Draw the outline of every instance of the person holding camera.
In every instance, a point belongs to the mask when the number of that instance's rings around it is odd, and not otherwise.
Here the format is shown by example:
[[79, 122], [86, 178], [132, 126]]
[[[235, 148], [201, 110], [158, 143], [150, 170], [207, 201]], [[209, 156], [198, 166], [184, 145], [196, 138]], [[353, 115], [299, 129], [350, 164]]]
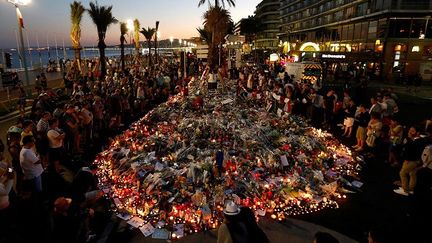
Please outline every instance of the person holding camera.
[[38, 193], [42, 192], [42, 183], [41, 176], [44, 170], [42, 166], [41, 160], [39, 155], [35, 151], [35, 141], [33, 136], [26, 136], [22, 139], [23, 143], [23, 147], [20, 153], [20, 164], [23, 171], [24, 177], [24, 184], [28, 190], [34, 193]]
[[9, 194], [13, 187], [15, 179], [15, 174], [11, 166], [7, 166], [9, 165], [5, 162], [1, 160], [4, 160], [0, 154], [1, 159], [0, 166], [0, 215], [2, 215], [3, 210], [6, 210], [9, 206]]
[[10, 226], [13, 221], [13, 213], [10, 208], [9, 194], [15, 185], [16, 175], [13, 169], [10, 164], [4, 162], [2, 153], [0, 153], [0, 220], [0, 229], [5, 230]]

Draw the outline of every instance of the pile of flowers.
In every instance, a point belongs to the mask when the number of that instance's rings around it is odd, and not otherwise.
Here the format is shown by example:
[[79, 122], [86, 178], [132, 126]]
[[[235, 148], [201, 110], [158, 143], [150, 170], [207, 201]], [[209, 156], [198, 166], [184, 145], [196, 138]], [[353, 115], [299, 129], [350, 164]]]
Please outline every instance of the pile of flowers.
[[131, 126], [129, 130], [116, 137], [108, 149], [97, 156], [96, 162], [99, 166], [98, 174], [101, 188], [115, 202], [115, 210], [126, 219], [134, 218], [136, 227], [146, 226], [152, 230], [146, 236], [154, 232], [154, 228], [163, 228], [174, 238], [201, 231], [217, 228], [223, 220], [223, 206], [229, 200], [253, 209], [257, 215], [283, 221], [288, 216], [314, 212], [326, 208], [338, 208], [337, 201], [346, 197], [344, 187], [350, 179], [355, 178], [360, 167], [351, 155], [351, 151], [327, 132], [309, 126], [302, 118], [292, 115], [278, 117], [266, 111], [262, 103], [252, 100], [238, 98], [231, 94], [216, 93], [212, 96], [201, 98], [176, 95], [150, 112]]

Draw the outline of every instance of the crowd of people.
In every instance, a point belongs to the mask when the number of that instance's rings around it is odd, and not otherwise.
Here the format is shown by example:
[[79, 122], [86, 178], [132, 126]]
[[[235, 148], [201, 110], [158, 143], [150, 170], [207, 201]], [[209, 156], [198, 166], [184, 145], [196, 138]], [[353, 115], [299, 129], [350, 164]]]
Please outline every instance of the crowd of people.
[[280, 116], [287, 114], [297, 114], [309, 120], [312, 125], [332, 131], [334, 135], [340, 137], [350, 143], [354, 140], [353, 150], [363, 157], [370, 158], [385, 155], [384, 161], [394, 167], [400, 167], [400, 181], [395, 183], [401, 186], [393, 191], [405, 197], [416, 192], [420, 195], [431, 193], [432, 158], [429, 154], [432, 142], [432, 127], [430, 123], [414, 125], [406, 127], [403, 124], [403, 118], [399, 116], [398, 99], [392, 88], [381, 90], [367, 100], [366, 95], [367, 84], [364, 79], [349, 77], [339, 89], [328, 87], [317, 82], [313, 83], [307, 81], [301, 82], [294, 82], [292, 76], [281, 67], [275, 66], [267, 69], [250, 67], [245, 67], [231, 73], [238, 73], [238, 95], [258, 100], [265, 103], [268, 111], [273, 112]]
[[[103, 193], [97, 189], [96, 168], [92, 163], [95, 154], [103, 149], [113, 137], [134, 120], [140, 117], [156, 105], [166, 100], [170, 95], [179, 90], [176, 86], [183, 84], [178, 69], [179, 65], [175, 61], [161, 58], [159, 64], [153, 68], [144, 68], [137, 59], [122, 70], [118, 61], [108, 63], [108, 72], [104, 78], [92, 70], [85, 71], [73, 66], [64, 73], [64, 88], [56, 90], [48, 88], [46, 76], [42, 74], [37, 77], [35, 90], [39, 95], [33, 102], [30, 114], [24, 115], [25, 102], [18, 102], [22, 117], [7, 131], [7, 139], [1, 149], [0, 179], [0, 228], [7, 229], [17, 227], [19, 216], [30, 217], [35, 220], [30, 222], [40, 222], [44, 217], [49, 227], [42, 227], [46, 234], [43, 242], [85, 242], [91, 239], [103, 224], [94, 223], [107, 220], [106, 213], [110, 206], [109, 202], [102, 197]], [[30, 211], [21, 209], [26, 206]], [[25, 93], [23, 89], [23, 99], [25, 101]], [[0, 238], [8, 237], [5, 233]]]
[[[96, 70], [97, 62], [91, 62], [83, 67], [71, 66], [64, 74], [64, 88], [57, 90], [49, 89], [45, 75], [37, 76], [36, 89], [39, 95], [32, 104], [31, 115], [24, 116], [25, 102], [18, 102], [22, 117], [8, 130], [7, 141], [1, 146], [0, 171], [0, 228], [5, 229], [17, 226], [16, 215], [20, 215], [16, 201], [29, 206], [27, 213], [36, 214], [34, 223], [40, 221], [39, 216], [44, 215], [49, 226], [46, 230], [45, 242], [87, 242], [99, 231], [97, 222], [108, 220], [106, 212], [110, 206], [97, 188], [96, 167], [91, 163], [94, 155], [108, 145], [111, 138], [128, 125], [174, 93], [185, 92], [187, 80], [181, 78], [183, 72], [174, 60], [161, 59], [158, 65], [150, 69], [136, 61], [129, 64], [123, 71], [118, 61], [108, 62], [108, 72], [102, 79]], [[247, 66], [229, 71], [229, 78], [237, 80], [237, 96], [261, 101], [269, 112], [273, 112], [279, 116], [294, 114], [302, 116], [315, 126], [330, 130], [337, 135], [355, 143], [352, 149], [366, 157], [378, 156], [384, 150], [387, 155], [386, 162], [393, 166], [400, 167], [400, 187], [394, 191], [401, 195], [430, 193], [432, 173], [431, 138], [431, 126], [421, 129], [417, 126], [405, 127], [398, 116], [398, 96], [390, 89], [378, 93], [366, 103], [364, 97], [366, 87], [364, 80], [345, 82], [341, 94], [319, 83], [294, 82], [293, 77], [279, 68], [260, 69]], [[239, 205], [226, 205], [226, 222], [219, 230], [218, 242], [268, 242], [267, 236], [256, 226], [254, 215], [247, 208], [240, 210]], [[188, 74], [197, 78], [200, 73], [206, 71], [202, 65], [193, 62], [188, 69]], [[226, 74], [220, 69], [218, 74], [211, 78], [221, 82]], [[327, 234], [318, 234], [316, 242], [338, 242], [318, 240], [328, 238]], [[10, 162], [6, 162], [6, 154], [10, 155]], [[25, 93], [23, 89], [21, 100], [25, 100]], [[209, 86], [214, 84], [212, 79]], [[248, 236], [251, 240], [245, 241]]]

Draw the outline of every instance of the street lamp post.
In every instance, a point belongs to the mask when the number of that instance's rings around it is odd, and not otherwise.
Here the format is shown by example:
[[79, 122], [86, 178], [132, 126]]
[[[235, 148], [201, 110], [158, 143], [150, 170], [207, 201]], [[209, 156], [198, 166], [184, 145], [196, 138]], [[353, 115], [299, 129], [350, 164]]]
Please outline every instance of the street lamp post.
[[30, 3], [30, 0], [8, 0], [8, 2], [14, 5], [16, 9], [17, 21], [19, 30], [20, 42], [20, 53], [24, 66], [25, 76], [26, 86], [29, 87], [30, 83], [28, 71], [24, 46], [23, 34], [22, 30], [23, 26], [22, 17], [21, 13], [19, 9], [19, 5], [24, 6]]
[[158, 45], [158, 38], [160, 34], [159, 29], [159, 21], [156, 21], [156, 28], [155, 43], [155, 52], [156, 64], [158, 64], [158, 51], [157, 53]]
[[169, 40], [170, 40], [171, 46], [172, 49], [173, 45], [174, 38], [171, 36]]

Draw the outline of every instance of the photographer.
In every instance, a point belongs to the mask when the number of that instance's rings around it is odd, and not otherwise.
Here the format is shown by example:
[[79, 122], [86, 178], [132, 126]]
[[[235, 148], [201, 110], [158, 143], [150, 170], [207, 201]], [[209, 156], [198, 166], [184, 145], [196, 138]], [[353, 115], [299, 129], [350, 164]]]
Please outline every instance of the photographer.
[[22, 139], [23, 143], [23, 147], [20, 153], [20, 164], [23, 171], [24, 177], [24, 184], [27, 188], [26, 189], [34, 193], [38, 193], [42, 192], [42, 181], [41, 176], [43, 172], [43, 169], [39, 155], [36, 154], [35, 149], [35, 142], [33, 136], [26, 136]]
[[[13, 187], [15, 179], [15, 173], [11, 167], [5, 162], [1, 161], [0, 164], [0, 215], [3, 215], [4, 211], [8, 209], [9, 207], [9, 194]], [[0, 159], [3, 160], [2, 155], [0, 155]], [[0, 217], [1, 218], [3, 218], [3, 216]]]
[[60, 162], [62, 162], [63, 158], [63, 154], [65, 153], [64, 146], [65, 133], [60, 129], [59, 128], [59, 123], [58, 119], [54, 118], [52, 118], [49, 122], [50, 129], [48, 130], [47, 135], [49, 143], [49, 148], [48, 152], [49, 158], [49, 166], [53, 168], [57, 173], [61, 172]]
[[16, 175], [11, 166], [11, 165], [3, 161], [3, 155], [4, 154], [0, 153], [0, 229], [4, 230], [8, 229], [14, 217], [13, 217], [11, 209], [10, 210], [9, 194], [14, 186], [15, 181], [16, 179]]

